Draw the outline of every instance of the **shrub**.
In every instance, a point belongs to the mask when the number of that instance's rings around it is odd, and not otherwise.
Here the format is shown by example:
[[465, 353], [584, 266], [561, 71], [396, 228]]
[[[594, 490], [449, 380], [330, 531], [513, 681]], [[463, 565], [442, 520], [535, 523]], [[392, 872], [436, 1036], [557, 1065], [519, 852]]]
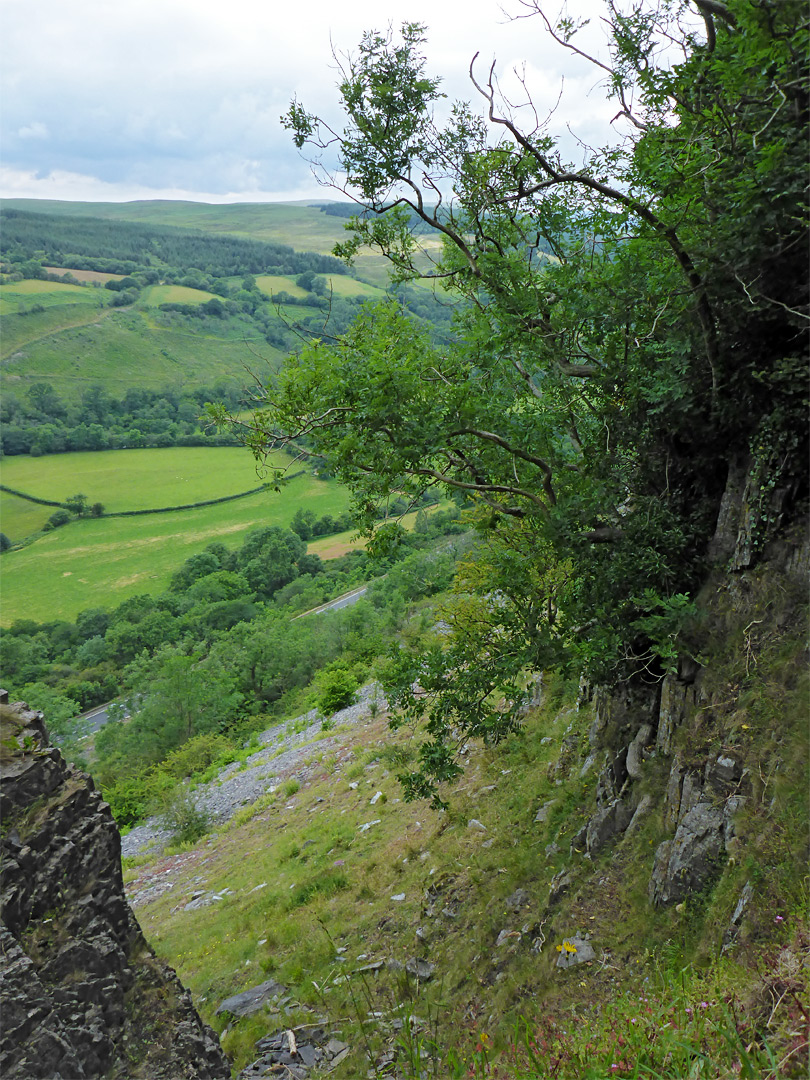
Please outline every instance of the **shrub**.
[[325, 716], [329, 716], [341, 709], [353, 704], [358, 686], [358, 681], [352, 672], [342, 664], [335, 663], [324, 669], [319, 675], [316, 681], [317, 690], [316, 703], [318, 709]]
[[203, 771], [220, 758], [224, 757], [232, 748], [231, 744], [225, 736], [217, 733], [204, 733], [196, 736], [168, 755], [160, 768], [169, 775], [178, 779], [186, 778]]
[[209, 831], [211, 822], [209, 814], [198, 806], [187, 789], [182, 787], [174, 790], [165, 802], [161, 817], [162, 825], [170, 831], [175, 842], [182, 844], [192, 843], [198, 840]]
[[69, 511], [65, 509], [59, 509], [52, 514], [48, 519], [48, 523], [53, 528], [61, 526], [69, 522], [71, 518]]

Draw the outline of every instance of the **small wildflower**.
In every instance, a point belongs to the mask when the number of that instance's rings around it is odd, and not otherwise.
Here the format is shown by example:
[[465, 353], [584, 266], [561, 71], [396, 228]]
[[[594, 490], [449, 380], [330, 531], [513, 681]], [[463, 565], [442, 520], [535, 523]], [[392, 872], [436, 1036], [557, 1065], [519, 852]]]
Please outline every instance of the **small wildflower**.
[[774, 920], [775, 923], [778, 924], [785, 920], [783, 918], [782, 916], [776, 916]]

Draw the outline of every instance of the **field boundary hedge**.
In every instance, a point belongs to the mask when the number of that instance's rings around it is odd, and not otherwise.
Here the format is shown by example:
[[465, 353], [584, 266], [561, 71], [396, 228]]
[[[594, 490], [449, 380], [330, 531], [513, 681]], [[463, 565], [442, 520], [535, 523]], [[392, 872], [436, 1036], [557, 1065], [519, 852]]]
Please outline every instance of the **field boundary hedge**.
[[9, 487], [0, 483], [0, 491], [20, 497], [24, 499], [40, 505], [50, 506], [60, 508], [67, 508], [64, 503], [42, 499]]

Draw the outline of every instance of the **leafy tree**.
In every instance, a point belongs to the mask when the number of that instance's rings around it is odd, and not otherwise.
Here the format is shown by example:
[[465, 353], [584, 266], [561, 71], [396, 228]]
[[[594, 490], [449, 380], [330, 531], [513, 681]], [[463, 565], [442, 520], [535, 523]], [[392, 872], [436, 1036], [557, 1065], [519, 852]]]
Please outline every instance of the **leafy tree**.
[[74, 494], [64, 501], [67, 509], [78, 516], [83, 516], [86, 512], [88, 508], [88, 501], [86, 496], [82, 494]]
[[[435, 276], [460, 299], [454, 342], [435, 346], [394, 302], [364, 312], [336, 343], [314, 341], [279, 372], [255, 421], [251, 446], [259, 457], [301, 439], [354, 494], [356, 511], [368, 533], [380, 509], [397, 495], [416, 502], [431, 486], [466, 494], [482, 509], [477, 522], [489, 545], [478, 588], [491, 599], [495, 580], [506, 598], [463, 621], [449, 643], [420, 659], [399, 656], [392, 687], [408, 716], [427, 721], [420, 794], [432, 793], [449, 768], [448, 739], [453, 727], [495, 740], [516, 723], [520, 670], [568, 659], [601, 679], [627, 678], [650, 669], [650, 630], [658, 612], [687, 611], [681, 597], [697, 586], [729, 468], [752, 463], [761, 483], [798, 499], [807, 492], [807, 427], [806, 300], [807, 10], [798, 0], [647, 0], [623, 11], [617, 2], [606, 5], [611, 61], [592, 60], [579, 46], [580, 21], [566, 17], [553, 24], [536, 0], [521, 5], [557, 43], [605, 75], [626, 138], [590, 152], [584, 165], [567, 164], [547, 122], [530, 128], [500, 92], [494, 70], [470, 73], [483, 110], [455, 102], [445, 123], [436, 120], [441, 80], [426, 73], [423, 27], [405, 23], [401, 34], [369, 32], [340, 68], [344, 123], [337, 131], [294, 100], [284, 120], [299, 147], [335, 155], [347, 190], [366, 210], [349, 224], [353, 236], [335, 251], [350, 261], [364, 244], [390, 258], [397, 281]], [[442, 238], [443, 253], [437, 261], [419, 243], [425, 228]], [[408, 688], [417, 673], [433, 687], [427, 698], [409, 699]], [[533, 612], [518, 616], [522, 587], [539, 589]], [[479, 663], [482, 626], [490, 627], [486, 663]]]
[[8, 536], [4, 533], [0, 532], [0, 553], [4, 552], [10, 549], [12, 545], [12, 543]]
[[290, 529], [298, 535], [302, 540], [307, 541], [311, 539], [314, 533], [314, 527], [316, 520], [316, 516], [312, 510], [305, 510], [302, 508], [298, 508], [295, 513], [290, 524]]

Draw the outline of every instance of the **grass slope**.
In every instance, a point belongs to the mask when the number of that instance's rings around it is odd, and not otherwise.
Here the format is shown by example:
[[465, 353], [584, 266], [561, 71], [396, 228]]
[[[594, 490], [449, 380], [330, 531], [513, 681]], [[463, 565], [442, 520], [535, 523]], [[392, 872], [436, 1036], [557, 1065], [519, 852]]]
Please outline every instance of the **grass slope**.
[[[244, 386], [248, 380], [244, 365], [260, 368], [264, 362], [277, 367], [283, 354], [256, 335], [256, 328], [238, 320], [208, 320], [216, 325], [217, 335], [207, 327], [168, 326], [156, 321], [154, 311], [122, 311], [107, 309], [73, 322], [71, 315], [48, 322], [46, 312], [24, 317], [25, 321], [8, 326], [14, 316], [4, 320], [4, 337], [13, 336], [13, 346], [4, 340], [5, 357], [2, 364], [2, 389], [21, 395], [35, 382], [47, 381], [65, 398], [75, 400], [91, 385], [101, 384], [118, 398], [130, 388], [162, 389], [167, 386], [212, 385], [224, 377]], [[198, 297], [204, 301], [209, 295], [198, 291]]]
[[[571, 838], [595, 810], [596, 771], [582, 771], [594, 705], [576, 706], [574, 686], [547, 677], [543, 703], [499, 748], [467, 747], [447, 813], [436, 814], [424, 803], [403, 804], [394, 774], [414, 758], [410, 732], [391, 737], [381, 717], [369, 714], [364, 727], [326, 732], [291, 772], [278, 775], [277, 790], [237, 813], [232, 822], [200, 843], [163, 858], [142, 860], [124, 872], [145, 934], [191, 989], [204, 1018], [224, 1034], [224, 1045], [238, 1070], [255, 1057], [254, 1040], [273, 1031], [326, 1015], [354, 1050], [334, 1075], [354, 1080], [393, 1048], [400, 1076], [602, 1079], [609, 1077], [759, 1078], [806, 1075], [806, 1041], [802, 1049], [802, 968], [807, 836], [806, 806], [808, 677], [801, 618], [782, 595], [751, 640], [750, 612], [734, 612], [723, 585], [705, 599], [710, 618], [702, 643], [711, 700], [728, 708], [714, 713], [708, 753], [732, 749], [756, 765], [763, 777], [737, 821], [741, 856], [728, 860], [717, 886], [666, 910], [652, 910], [646, 897], [653, 853], [668, 834], [660, 814], [670, 761], [650, 760], [644, 784], [656, 807], [634, 831], [588, 861], [571, 848]], [[214, 1013], [222, 998], [272, 977], [282, 982], [302, 1008], [289, 1017], [268, 1009], [234, 1023]], [[755, 888], [738, 951], [730, 959], [718, 959], [726, 928], [746, 881]], [[596, 959], [565, 972], [555, 965], [575, 933], [590, 935]], [[706, 744], [706, 709], [688, 716], [677, 738], [682, 754]], [[428, 985], [408, 977], [401, 966], [416, 956], [437, 965]], [[209, 906], [186, 912], [185, 905], [202, 891], [222, 898]], [[549, 891], [564, 870], [570, 882], [553, 901]], [[757, 595], [774, 595], [761, 576]]]

